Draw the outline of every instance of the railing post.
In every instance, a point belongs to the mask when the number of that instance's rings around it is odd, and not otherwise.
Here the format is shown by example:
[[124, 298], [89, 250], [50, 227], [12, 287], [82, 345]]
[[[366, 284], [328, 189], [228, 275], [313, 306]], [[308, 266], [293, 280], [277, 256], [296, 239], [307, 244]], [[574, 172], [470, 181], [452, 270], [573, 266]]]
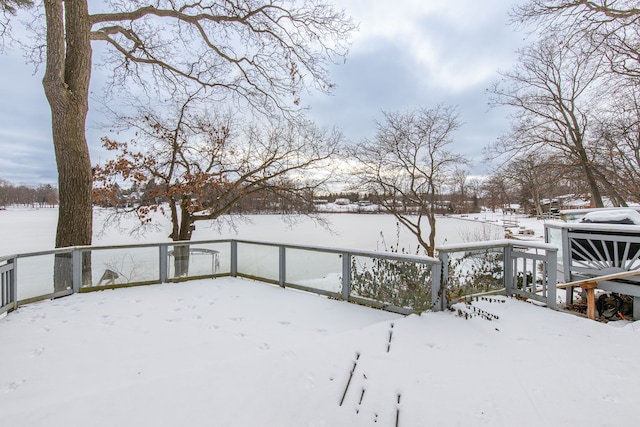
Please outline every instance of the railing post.
[[448, 279], [448, 259], [449, 257], [447, 252], [440, 252], [438, 256], [440, 260], [440, 264], [432, 264], [432, 309], [435, 311], [443, 311], [448, 305], [446, 293], [446, 286]]
[[237, 241], [235, 240], [231, 240], [230, 244], [231, 246], [230, 251], [231, 249], [230, 271], [230, 275], [233, 277], [237, 277], [238, 269], [238, 262], [237, 245]]
[[79, 292], [82, 284], [82, 251], [78, 249], [72, 249], [72, 284], [73, 292], [75, 293]]
[[283, 246], [279, 246], [279, 284], [281, 287], [285, 287], [286, 277], [286, 248]]
[[504, 247], [503, 252], [503, 281], [506, 295], [511, 297], [513, 286], [513, 265], [512, 250], [512, 246], [509, 244]]
[[571, 268], [571, 253], [572, 249], [570, 243], [569, 234], [569, 230], [566, 228], [562, 228], [561, 246], [563, 250], [562, 257], [563, 278], [566, 283], [572, 281]]
[[547, 258], [547, 279], [547, 305], [549, 308], [556, 309], [557, 291], [557, 251], [548, 249], [546, 250]]
[[349, 302], [349, 298], [351, 290], [351, 254], [344, 252], [342, 255], [342, 299]]
[[14, 258], [7, 261], [8, 264], [13, 264], [13, 267], [9, 274], [9, 279], [10, 283], [8, 283], [9, 289], [9, 301], [13, 303], [13, 310], [17, 309], [17, 300], [18, 302], [17, 293], [17, 261], [16, 263], [17, 258]]
[[166, 283], [168, 278], [168, 245], [162, 243], [159, 247], [159, 277], [160, 283]]
[[[571, 253], [572, 249], [571, 245], [571, 241], [569, 237], [569, 230], [566, 228], [562, 228], [561, 247], [563, 251], [562, 254], [563, 261], [562, 259], [563, 278], [565, 283], [572, 282], [572, 276], [571, 272], [572, 266], [571, 264], [572, 260]], [[565, 298], [566, 304], [573, 304], [573, 290], [571, 287], [567, 287], [565, 293], [566, 291]]]

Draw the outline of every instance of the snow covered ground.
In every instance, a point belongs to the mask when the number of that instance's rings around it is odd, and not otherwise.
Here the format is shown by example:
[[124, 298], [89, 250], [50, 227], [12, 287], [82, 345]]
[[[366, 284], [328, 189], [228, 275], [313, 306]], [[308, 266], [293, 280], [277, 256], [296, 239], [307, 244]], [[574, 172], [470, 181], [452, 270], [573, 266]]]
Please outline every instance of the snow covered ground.
[[[0, 320], [0, 410], [3, 425], [40, 426], [246, 426], [281, 427], [292, 426], [578, 426], [634, 425], [640, 386], [637, 357], [640, 352], [640, 323], [614, 322], [603, 324], [507, 298], [474, 302], [474, 306], [498, 317], [491, 321], [479, 316], [459, 317], [457, 311], [405, 317], [256, 282], [227, 278], [81, 294], [21, 307]], [[16, 247], [48, 249], [54, 230], [49, 230], [53, 210], [12, 215], [9, 227], [0, 211], [0, 226], [5, 237], [0, 253], [20, 252]], [[376, 243], [376, 236], [365, 239], [357, 236], [379, 233], [385, 219], [376, 215], [344, 216], [336, 220], [344, 229], [328, 237], [311, 223], [302, 221], [291, 235], [280, 231], [284, 239], [315, 236], [320, 243], [329, 240], [332, 246], [354, 246], [340, 242], [339, 234]], [[254, 217], [253, 232], [266, 241], [277, 217]], [[108, 233], [97, 244], [124, 243], [127, 234]], [[473, 315], [474, 309], [460, 304], [455, 308]], [[167, 232], [146, 237], [153, 242]], [[395, 233], [392, 220], [389, 232]]]

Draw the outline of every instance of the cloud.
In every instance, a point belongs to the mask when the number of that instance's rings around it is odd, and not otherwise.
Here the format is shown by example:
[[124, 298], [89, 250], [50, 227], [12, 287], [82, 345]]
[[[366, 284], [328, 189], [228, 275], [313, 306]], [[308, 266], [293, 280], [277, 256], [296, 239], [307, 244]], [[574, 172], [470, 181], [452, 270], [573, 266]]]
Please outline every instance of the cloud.
[[[456, 136], [456, 149], [476, 158], [476, 165], [480, 165], [482, 147], [495, 139], [506, 123], [506, 111], [498, 110], [487, 111], [484, 91], [497, 76], [496, 70], [509, 68], [514, 58], [514, 52], [522, 43], [522, 34], [515, 33], [507, 24], [507, 12], [514, 2], [510, 0], [428, 0], [398, 0], [394, 2], [363, 0], [333, 0], [337, 7], [343, 7], [360, 25], [360, 30], [355, 33], [347, 62], [332, 69], [332, 80], [338, 85], [332, 96], [314, 94], [301, 101], [311, 107], [311, 117], [322, 125], [340, 127], [349, 139], [356, 141], [375, 135], [375, 121], [382, 119], [381, 111], [407, 110], [420, 107], [432, 107], [440, 103], [458, 106], [464, 125]], [[0, 87], [0, 148], [3, 152], [0, 168], [0, 178], [29, 183], [55, 182], [56, 176], [49, 108], [42, 89], [42, 69], [35, 76], [18, 51], [0, 55], [3, 83]], [[87, 136], [93, 164], [108, 157], [100, 145], [99, 138], [105, 133], [96, 123], [105, 122], [92, 95]], [[94, 70], [92, 92], [100, 93], [105, 71]], [[484, 166], [475, 166], [474, 172], [482, 173]]]
[[[16, 184], [35, 185], [43, 183], [57, 184], [57, 170], [51, 132], [51, 115], [42, 84], [43, 67], [36, 70], [34, 66], [26, 63], [20, 52], [10, 51], [0, 57], [0, 68], [3, 72], [4, 80], [0, 88], [0, 149], [3, 154], [0, 160], [0, 178]], [[87, 137], [91, 153], [102, 153], [99, 139], [102, 133], [93, 127], [92, 122], [100, 119], [94, 108], [95, 104], [91, 101]]]
[[352, 54], [365, 54], [377, 51], [381, 41], [391, 41], [404, 51], [411, 52], [417, 66], [439, 86], [456, 93], [481, 84], [492, 77], [497, 68], [508, 66], [513, 61], [513, 53], [520, 43], [520, 39], [507, 24], [507, 13], [513, 2], [501, 0], [478, 1], [474, 0], [459, 0], [455, 2], [436, 0], [427, 2], [416, 0], [406, 0], [394, 3], [348, 0], [345, 4], [346, 12], [352, 14], [355, 21], [360, 23], [360, 31], [354, 35]]
[[35, 185], [41, 183], [57, 183], [57, 175], [51, 138], [51, 120], [41, 83], [41, 74], [34, 74], [34, 67], [26, 64], [19, 52], [11, 51], [4, 55], [0, 55], [0, 67], [3, 71], [3, 83], [0, 87], [0, 150], [3, 154], [0, 158], [0, 177], [15, 184]]
[[444, 104], [457, 106], [464, 125], [454, 136], [453, 149], [474, 159], [473, 174], [485, 174], [489, 166], [483, 163], [483, 148], [495, 140], [508, 123], [507, 111], [499, 109], [488, 110], [485, 89], [498, 77], [497, 70], [509, 68], [513, 62], [516, 49], [523, 44], [523, 36], [507, 25], [507, 13], [513, 2], [501, 0], [460, 0], [453, 2], [438, 0], [424, 1], [404, 0], [393, 3], [358, 0], [347, 0], [340, 3], [360, 26], [359, 32], [355, 34], [347, 63], [332, 70], [332, 75], [338, 86], [333, 96], [325, 97], [315, 96], [308, 101], [312, 108], [311, 116], [322, 124], [339, 126], [352, 142], [375, 136], [375, 121], [382, 119], [381, 111], [399, 111]]

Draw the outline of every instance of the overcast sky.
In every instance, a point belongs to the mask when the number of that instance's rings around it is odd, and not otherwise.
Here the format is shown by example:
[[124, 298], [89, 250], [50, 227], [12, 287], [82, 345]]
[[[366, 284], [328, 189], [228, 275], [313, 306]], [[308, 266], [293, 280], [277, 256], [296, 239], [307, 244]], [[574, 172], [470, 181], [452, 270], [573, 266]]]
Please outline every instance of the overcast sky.
[[[393, 2], [377, 0], [334, 0], [336, 5], [345, 9], [360, 26], [353, 38], [347, 62], [332, 69], [333, 81], [338, 85], [332, 96], [317, 95], [303, 98], [303, 104], [311, 106], [311, 117], [320, 124], [339, 127], [351, 141], [373, 136], [375, 121], [382, 119], [381, 111], [403, 111], [423, 107], [431, 108], [441, 103], [457, 106], [464, 126], [454, 135], [454, 150], [469, 155], [475, 163], [470, 172], [475, 175], [487, 173], [488, 166], [482, 163], [482, 149], [494, 140], [507, 125], [505, 109], [488, 110], [485, 91], [498, 77], [497, 71], [511, 68], [516, 49], [524, 44], [525, 35], [509, 26], [507, 12], [515, 2], [510, 0], [397, 0]], [[58, 183], [50, 129], [50, 115], [41, 84], [41, 72], [34, 74], [33, 65], [26, 65], [21, 51], [9, 49], [0, 58], [0, 178], [18, 184]], [[96, 125], [100, 118], [94, 109], [89, 118], [88, 137], [93, 163], [105, 160], [105, 154], [100, 147], [100, 138], [104, 133]]]

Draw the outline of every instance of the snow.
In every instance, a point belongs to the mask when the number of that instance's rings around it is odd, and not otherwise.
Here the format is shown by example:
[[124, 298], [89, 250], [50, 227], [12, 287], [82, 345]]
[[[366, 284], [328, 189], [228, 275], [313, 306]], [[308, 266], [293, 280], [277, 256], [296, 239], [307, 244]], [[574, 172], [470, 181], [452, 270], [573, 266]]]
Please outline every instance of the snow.
[[[406, 230], [398, 227], [396, 219], [392, 215], [374, 214], [335, 213], [322, 217], [328, 222], [326, 226], [307, 217], [289, 217], [285, 222], [280, 215], [249, 215], [235, 219], [236, 230], [224, 224], [197, 223], [191, 240], [234, 239], [356, 249], [368, 251], [375, 250], [383, 251], [398, 247], [398, 251], [414, 254], [416, 250], [416, 238]], [[0, 212], [0, 235], [5, 240], [0, 246], [0, 255], [50, 250], [54, 247], [57, 217], [57, 209], [50, 208], [36, 209], [22, 209], [10, 208]], [[149, 228], [143, 235], [129, 234], [134, 222], [125, 222], [120, 230], [112, 226], [104, 231], [102, 225], [106, 220], [108, 212], [95, 208], [93, 245], [120, 245], [124, 244], [164, 242], [169, 241], [170, 223], [167, 218], [159, 216], [153, 219], [158, 228]], [[490, 222], [467, 221], [446, 217], [438, 217], [436, 244], [459, 243], [464, 241], [485, 240], [504, 237], [503, 229]]]
[[[633, 425], [640, 385], [637, 357], [640, 352], [640, 323], [619, 321], [605, 324], [502, 297], [474, 302], [472, 306], [498, 317], [490, 321], [474, 315], [474, 308], [457, 303], [454, 312], [402, 316], [248, 280], [223, 278], [86, 293], [24, 306], [0, 319], [0, 411], [3, 425], [48, 426], [278, 426], [500, 426], [578, 426]], [[3, 254], [50, 245], [52, 209], [33, 212], [2, 212]], [[377, 215], [341, 216], [336, 222], [356, 232], [345, 236], [377, 234], [385, 218]], [[314, 234], [321, 245], [326, 231], [307, 221], [292, 229], [307, 239]], [[276, 218], [255, 216], [252, 230], [266, 234]], [[110, 232], [102, 241], [123, 243], [127, 236]], [[338, 234], [333, 234], [331, 246], [343, 246]], [[154, 241], [162, 232], [147, 237]]]
[[589, 212], [582, 218], [581, 222], [586, 223], [619, 223], [640, 225], [640, 213], [633, 209], [617, 209], [613, 210], [606, 210]]

